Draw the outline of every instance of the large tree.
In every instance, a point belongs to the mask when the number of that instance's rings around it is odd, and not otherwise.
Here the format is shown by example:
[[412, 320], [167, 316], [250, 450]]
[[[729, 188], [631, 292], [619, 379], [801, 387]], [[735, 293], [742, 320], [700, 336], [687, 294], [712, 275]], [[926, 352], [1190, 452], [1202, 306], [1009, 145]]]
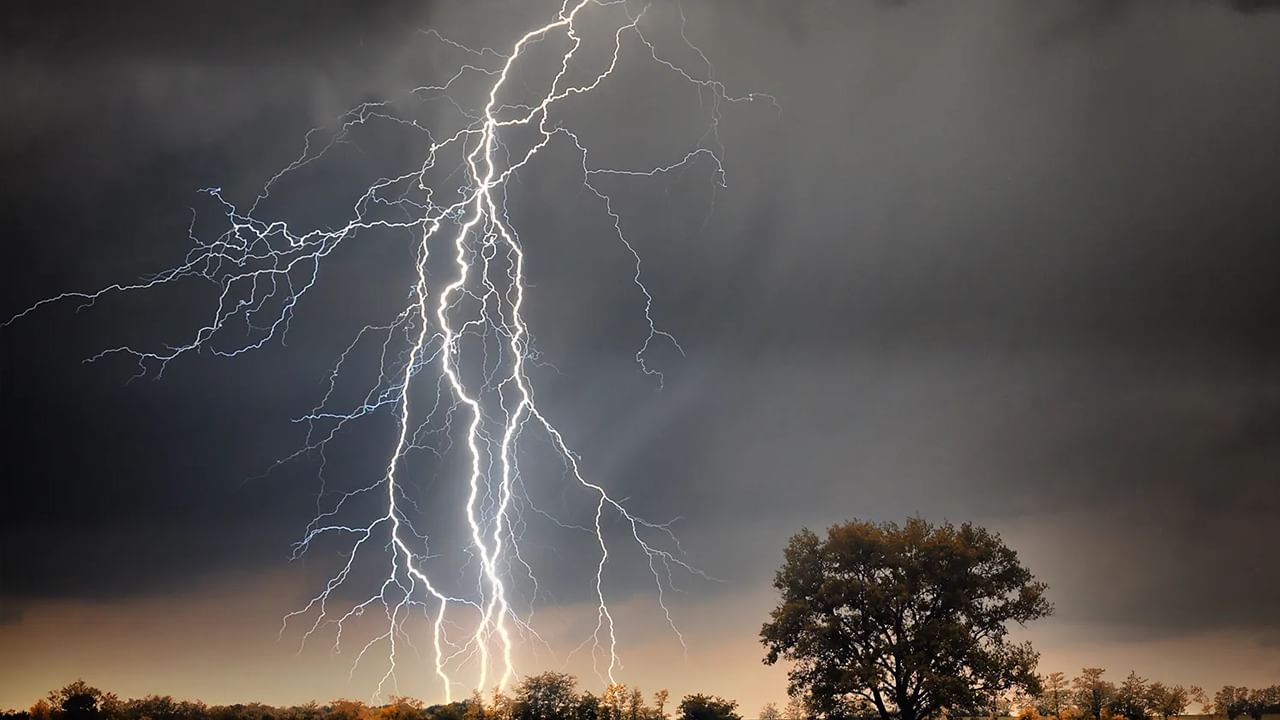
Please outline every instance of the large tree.
[[1013, 689], [1033, 691], [1039, 689], [1034, 671], [1038, 656], [1029, 643], [1017, 644], [1008, 639], [1009, 623], [1025, 624], [1053, 611], [1044, 596], [1046, 586], [1035, 579], [997, 535], [974, 525], [933, 524], [915, 517], [901, 526], [895, 523], [851, 522], [830, 527], [824, 540], [807, 529], [792, 537], [774, 583], [782, 597], [761, 632], [768, 664], [791, 661], [789, 692], [806, 696], [812, 711], [828, 719], [875, 715], [886, 720], [930, 720], [945, 711], [951, 715], [979, 715], [999, 695]]

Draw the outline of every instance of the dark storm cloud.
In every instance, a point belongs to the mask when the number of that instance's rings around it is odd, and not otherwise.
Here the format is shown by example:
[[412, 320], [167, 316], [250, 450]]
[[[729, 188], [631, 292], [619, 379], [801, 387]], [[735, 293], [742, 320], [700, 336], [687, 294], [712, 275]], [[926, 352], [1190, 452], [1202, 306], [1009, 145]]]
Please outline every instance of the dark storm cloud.
[[[0, 33], [7, 55], [68, 65], [103, 60], [114, 63], [125, 57], [224, 65], [262, 62], [307, 63], [330, 54], [331, 43], [348, 43], [352, 38], [368, 40], [371, 45], [401, 33], [415, 32], [414, 22], [425, 15], [422, 3], [391, 0], [372, 4], [344, 1], [315, 5], [303, 2], [280, 2], [265, 10], [257, 3], [242, 1], [177, 5], [165, 2], [137, 2], [108, 6], [91, 2], [44, 3], [40, 2], [14, 2], [6, 8], [7, 21]], [[343, 48], [345, 57], [362, 52], [358, 46]]]
[[1238, 12], [1249, 14], [1270, 11], [1280, 10], [1280, 3], [1276, 0], [1228, 0], [1227, 5]]
[[[668, 386], [659, 393], [631, 364], [641, 322], [621, 249], [608, 243], [543, 245], [531, 259], [531, 319], [562, 376], [547, 375], [544, 398], [596, 471], [656, 520], [678, 514], [693, 555], [737, 592], [768, 575], [788, 532], [847, 516], [898, 518], [911, 512], [1042, 530], [1054, 548], [1030, 548], [1063, 616], [1122, 632], [1166, 635], [1221, 626], [1280, 633], [1280, 564], [1261, 536], [1280, 511], [1280, 351], [1279, 208], [1280, 14], [1258, 12], [1270, 3], [930, 3], [721, 3], [688, 7], [690, 25], [729, 86], [775, 93], [784, 111], [731, 107], [723, 123], [730, 188], [717, 194], [714, 221], [702, 226], [709, 185], [696, 171], [628, 197], [623, 212], [645, 259], [658, 319], [681, 339], [690, 357], [663, 356]], [[54, 290], [95, 286], [167, 265], [185, 231], [193, 189], [213, 183], [249, 188], [294, 156], [301, 132], [355, 102], [421, 81], [413, 33], [428, 23], [419, 5], [272, 6], [245, 3], [180, 12], [171, 5], [80, 12], [44, 10], [5, 25], [5, 91], [23, 101], [3, 110], [7, 235], [2, 315]], [[128, 363], [77, 364], [96, 349], [182, 326], [192, 295], [160, 310], [144, 299], [105, 304], [100, 315], [53, 310], [3, 332], [6, 446], [4, 594], [23, 598], [93, 598], [167, 590], [200, 575], [278, 566], [311, 512], [312, 467], [303, 464], [262, 481], [244, 482], [297, 440], [287, 419], [313, 403], [339, 338], [324, 339], [324, 319], [300, 320], [297, 346], [230, 364], [202, 358], [174, 366], [164, 380], [127, 385]], [[589, 124], [629, 138], [610, 161], [641, 161], [678, 150], [677, 139], [656, 138], [636, 92], [675, 93], [659, 75], [635, 75], [633, 85], [605, 90]], [[563, 218], [570, 207], [551, 184], [524, 188], [512, 211], [561, 238], [596, 237], [607, 228]], [[516, 26], [492, 8], [449, 5], [431, 16], [498, 43]], [[323, 301], [317, 315], [365, 306], [344, 296]]]
[[[725, 525], [764, 506], [782, 518], [759, 518], [742, 530], [739, 572], [750, 573], [801, 517], [821, 523], [849, 515], [926, 514], [984, 518], [995, 524], [1026, 515], [1061, 542], [1046, 569], [1063, 616], [1161, 635], [1218, 627], [1275, 628], [1280, 582], [1264, 536], [1277, 508], [1276, 308], [1280, 308], [1275, 265], [1277, 171], [1280, 79], [1275, 73], [1275, 15], [1240, 18], [1213, 8], [1134, 3], [1124, 19], [1046, 46], [1043, 33], [1079, 10], [1074, 4], [951, 8], [924, 2], [895, 8], [893, 16], [853, 10], [844, 21], [817, 22], [811, 9], [801, 45], [777, 45], [768, 62], [750, 66], [782, 92], [788, 130], [730, 164], [733, 192], [752, 192], [760, 212], [728, 218], [733, 229], [693, 268], [687, 246], [658, 245], [659, 265], [718, 297], [676, 334], [713, 348], [723, 365], [706, 374], [722, 387], [702, 421], [721, 426], [696, 474], [710, 513]], [[733, 48], [766, 41], [743, 22], [724, 29], [716, 39]], [[764, 531], [774, 544], [753, 542]]]
[[[851, 510], [820, 517], [917, 511], [963, 517], [1029, 516], [1061, 540], [1050, 577], [1062, 615], [1161, 635], [1208, 627], [1276, 628], [1280, 580], [1263, 536], [1277, 508], [1276, 307], [1275, 243], [1280, 217], [1271, 199], [1280, 185], [1274, 127], [1280, 126], [1280, 76], [1257, 69], [1275, 66], [1275, 15], [1239, 20], [1214, 10], [1135, 3], [1127, 19], [1070, 42], [1042, 45], [1041, 30], [1078, 11], [1075, 4], [948, 9], [920, 2], [866, 31], [813, 23], [805, 42], [848, 50], [829, 53], [830, 85], [791, 85], [787, 106], [841, 108], [796, 134], [807, 139], [769, 156], [785, 168], [793, 211], [774, 223], [789, 241], [771, 246], [773, 263], [754, 278], [775, 318], [746, 331], [743, 351], [754, 353], [785, 317], [783, 336], [829, 353], [821, 363], [795, 348], [773, 363], [784, 387], [742, 388], [764, 407], [789, 407], [788, 418], [819, 414], [794, 446], [805, 452], [765, 468], [788, 478], [785, 498], [757, 489], [773, 503], [813, 495]], [[909, 55], [889, 49], [932, 29], [932, 42]], [[743, 453], [740, 436], [731, 434], [721, 453]], [[732, 465], [741, 479], [762, 453], [749, 459]], [[768, 428], [768, 409], [754, 426]]]
[[[6, 230], [5, 314], [54, 289], [83, 288], [138, 276], [170, 262], [201, 186], [249, 187], [264, 180], [263, 172], [299, 150], [300, 133], [382, 88], [403, 58], [387, 52], [409, 43], [428, 17], [423, 3], [275, 3], [269, 10], [252, 3], [150, 4], [6, 7], [0, 83], [8, 100], [0, 113], [6, 196], [0, 211]], [[148, 330], [131, 336], [137, 316], [160, 333], [182, 334], [206, 297], [188, 288], [157, 305], [110, 302], [105, 317], [56, 312], [6, 330], [2, 381], [9, 453], [5, 482], [6, 538], [3, 591], [12, 598], [115, 597], [177, 588], [206, 573], [276, 565], [286, 557], [315, 481], [278, 470], [268, 480], [250, 482], [297, 436], [290, 434], [289, 417], [311, 403], [326, 360], [309, 364], [305, 353], [276, 364], [266, 357], [250, 365], [254, 375], [308, 376], [307, 383], [245, 381], [242, 367], [197, 361], [161, 382], [125, 383], [134, 372], [122, 361], [83, 366], [79, 360], [123, 340], [142, 341]]]

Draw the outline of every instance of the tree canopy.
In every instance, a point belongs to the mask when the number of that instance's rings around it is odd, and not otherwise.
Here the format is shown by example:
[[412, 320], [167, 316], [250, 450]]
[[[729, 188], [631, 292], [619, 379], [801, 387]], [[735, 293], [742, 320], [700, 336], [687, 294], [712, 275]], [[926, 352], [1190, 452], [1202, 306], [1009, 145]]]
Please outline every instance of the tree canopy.
[[1241, 716], [1249, 716], [1255, 720], [1259, 720], [1263, 714], [1280, 713], [1280, 685], [1275, 685], [1264, 688], [1252, 689], [1243, 687], [1225, 686], [1214, 696], [1214, 708], [1220, 714], [1225, 715], [1231, 720]]
[[737, 713], [737, 702], [720, 697], [700, 694], [687, 695], [678, 706], [680, 720], [742, 720], [742, 716]]
[[554, 720], [571, 717], [578, 703], [578, 697], [575, 690], [576, 680], [568, 674], [555, 672], [544, 673], [527, 677], [517, 687], [517, 699], [513, 706], [512, 717], [516, 720]]
[[903, 525], [854, 521], [830, 527], [824, 540], [807, 529], [792, 537], [773, 585], [782, 597], [761, 631], [767, 662], [791, 661], [789, 692], [805, 696], [812, 713], [831, 719], [876, 715], [886, 720], [929, 720], [945, 711], [952, 715], [982, 715], [998, 696], [1012, 689], [1038, 690], [1038, 680], [1034, 672], [1038, 656], [1029, 643], [1016, 644], [1008, 639], [1009, 623], [1023, 624], [1050, 614], [1053, 609], [1044, 596], [1045, 589], [996, 534], [971, 524], [933, 524], [915, 517]]

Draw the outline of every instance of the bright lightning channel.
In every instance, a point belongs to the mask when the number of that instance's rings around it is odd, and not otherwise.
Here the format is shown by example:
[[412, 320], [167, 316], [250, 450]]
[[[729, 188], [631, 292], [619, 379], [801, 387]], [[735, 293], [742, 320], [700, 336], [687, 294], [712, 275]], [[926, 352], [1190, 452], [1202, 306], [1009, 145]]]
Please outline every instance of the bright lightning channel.
[[[702, 161], [711, 163], [716, 186], [725, 185], [719, 131], [721, 104], [774, 99], [764, 94], [729, 95], [703, 52], [688, 39], [680, 6], [680, 43], [701, 61], [701, 71], [688, 70], [664, 54], [645, 31], [646, 11], [624, 0], [566, 0], [549, 21], [524, 33], [507, 52], [471, 48], [429, 30], [428, 37], [469, 57], [444, 84], [414, 88], [411, 97], [443, 100], [463, 118], [460, 129], [439, 139], [416, 119], [401, 116], [390, 102], [366, 102], [343, 114], [329, 142], [312, 144], [319, 130], [310, 131], [302, 154], [269, 180], [247, 210], [239, 210], [217, 187], [204, 190], [221, 206], [229, 227], [210, 243], [188, 233], [194, 245], [182, 263], [134, 284], [115, 284], [90, 293], [70, 292], [41, 300], [10, 319], [5, 326], [48, 304], [71, 299], [90, 306], [104, 295], [151, 289], [191, 278], [205, 279], [220, 288], [213, 314], [186, 342], [153, 351], [121, 346], [100, 351], [90, 361], [120, 353], [137, 359], [140, 374], [162, 375], [169, 362], [194, 351], [234, 357], [284, 338], [298, 302], [316, 285], [322, 261], [359, 232], [382, 230], [412, 232], [416, 245], [415, 275], [408, 303], [390, 322], [365, 326], [334, 364], [324, 398], [302, 421], [309, 427], [305, 445], [280, 463], [317, 453], [322, 483], [316, 515], [293, 550], [296, 559], [320, 537], [350, 536], [342, 566], [303, 607], [285, 616], [280, 633], [302, 620], [302, 644], [326, 626], [334, 628], [334, 651], [341, 650], [348, 627], [368, 613], [381, 613], [386, 622], [355, 652], [352, 675], [372, 650], [385, 646], [388, 660], [374, 695], [397, 690], [397, 666], [406, 646], [416, 652], [406, 623], [418, 612], [428, 619], [433, 669], [446, 703], [460, 690], [508, 686], [516, 675], [516, 640], [547, 644], [532, 626], [532, 608], [519, 612], [512, 598], [512, 570], [520, 570], [538, 593], [536, 575], [519, 551], [526, 509], [562, 527], [589, 533], [599, 552], [593, 569], [594, 627], [583, 643], [600, 678], [612, 683], [621, 667], [615, 621], [606, 599], [605, 571], [612, 554], [604, 523], [619, 520], [653, 574], [658, 604], [677, 639], [685, 644], [665, 600], [676, 569], [708, 577], [686, 561], [669, 524], [641, 520], [584, 473], [578, 456], [536, 402], [527, 367], [539, 359], [523, 314], [526, 300], [525, 249], [506, 212], [508, 183], [541, 152], [556, 145], [581, 158], [582, 187], [598, 200], [614, 234], [635, 263], [632, 281], [642, 295], [647, 332], [634, 356], [641, 371], [661, 382], [647, 355], [656, 342], [684, 351], [653, 319], [654, 299], [642, 281], [640, 254], [626, 236], [613, 200], [595, 181], [600, 175], [656, 177]], [[563, 100], [592, 92], [613, 76], [628, 48], [694, 87], [711, 109], [707, 132], [685, 155], [648, 169], [596, 167], [579, 135], [551, 113]], [[370, 184], [352, 206], [352, 217], [342, 228], [295, 231], [286, 221], [259, 219], [259, 208], [279, 181], [347, 141], [352, 131], [377, 119], [425, 133], [430, 145], [420, 168]], [[461, 417], [466, 459], [465, 521], [469, 532], [467, 553], [477, 565], [474, 593], [446, 589], [439, 570], [427, 571], [435, 556], [412, 522], [419, 513], [402, 480], [408, 453], [423, 449], [441, 455], [449, 449], [454, 417]], [[397, 417], [397, 434], [382, 475], [324, 506], [325, 448], [347, 425], [385, 409]], [[594, 497], [590, 525], [566, 523], [533, 505], [523, 487], [518, 460], [518, 442], [530, 426], [542, 432], [563, 462], [567, 478]], [[345, 411], [328, 410], [345, 362], [367, 338], [382, 337], [380, 370], [361, 404]], [[532, 102], [503, 101], [515, 74], [531, 71], [530, 49], [556, 39], [566, 44], [545, 93]], [[365, 556], [382, 548], [390, 563], [376, 591], [359, 602], [342, 600], [342, 593]], [[590, 72], [579, 56], [584, 33], [608, 33], [612, 37], [603, 67]], [[351, 504], [380, 494], [382, 513], [364, 525], [340, 520]], [[488, 84], [480, 110], [468, 112], [454, 94], [472, 77]], [[452, 260], [453, 279], [437, 288], [431, 281], [433, 252]], [[434, 400], [424, 412], [413, 405], [418, 385], [433, 382]], [[461, 158], [453, 172], [431, 183], [451, 152]], [[513, 151], [520, 129], [536, 133], [523, 151]], [[227, 346], [216, 342], [236, 332], [256, 338]], [[395, 353], [395, 337], [403, 336], [408, 351]], [[450, 189], [458, 195], [451, 203], [436, 200]]]

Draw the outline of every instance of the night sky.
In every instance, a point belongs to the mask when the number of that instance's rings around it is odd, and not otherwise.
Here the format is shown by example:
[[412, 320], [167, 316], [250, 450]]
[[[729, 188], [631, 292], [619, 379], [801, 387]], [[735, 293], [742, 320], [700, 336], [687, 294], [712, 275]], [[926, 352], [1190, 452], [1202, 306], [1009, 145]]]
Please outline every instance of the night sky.
[[[530, 250], [530, 323], [552, 371], [539, 373], [541, 400], [597, 478], [649, 519], [672, 519], [690, 560], [719, 580], [682, 577], [671, 607], [690, 642], [687, 662], [652, 606], [652, 582], [622, 565], [613, 579], [626, 683], [735, 696], [748, 712], [784, 696], [785, 670], [761, 666], [757, 634], [774, 597], [769, 583], [790, 533], [846, 519], [975, 521], [1000, 532], [1049, 588], [1056, 614], [1020, 633], [1041, 650], [1043, 671], [1100, 666], [1175, 683], [1261, 685], [1280, 677], [1280, 185], [1280, 7], [1266, 2], [1083, 0], [1048, 2], [722, 2], [688, 3], [688, 29], [730, 91], [771, 93], [778, 101], [725, 107], [720, 127], [728, 188], [712, 190], [710, 167], [615, 186], [623, 221], [644, 262], [655, 318], [686, 350], [655, 349], [663, 385], [639, 371], [633, 356], [644, 337], [643, 298], [630, 282], [628, 257], [556, 162], [525, 179], [513, 204]], [[4, 417], [0, 542], [0, 706], [22, 707], [76, 676], [127, 696], [156, 692], [220, 701], [293, 702], [370, 694], [376, 677], [318, 643], [299, 653], [296, 632], [277, 640], [281, 616], [305, 604], [336, 562], [336, 545], [290, 562], [319, 492], [314, 458], [263, 472], [302, 442], [297, 418], [324, 394], [328, 370], [359, 327], [392, 311], [408, 289], [411, 247], [391, 235], [354, 243], [323, 270], [324, 288], [299, 308], [287, 341], [236, 358], [190, 355], [141, 380], [127, 357], [81, 362], [103, 348], [181, 340], [209, 309], [207, 288], [112, 296], [79, 313], [74, 302], [45, 307], [0, 330], [0, 403]], [[0, 225], [5, 231], [0, 316], [7, 318], [49, 295], [130, 281], [182, 261], [193, 214], [216, 225], [219, 209], [197, 190], [214, 185], [241, 202], [299, 154], [304, 134], [358, 103], [445, 79], [460, 59], [422, 32], [430, 27], [475, 46], [508, 47], [546, 3], [134, 3], [126, 5], [7, 3], [0, 21]], [[624, 165], [672, 156], [706, 123], [696, 92], [638, 60], [569, 113], [604, 159]], [[352, 183], [408, 156], [398, 137], [373, 131], [282, 193], [280, 206], [300, 223], [341, 221]], [[589, 602], [572, 545], [548, 565], [540, 611], [557, 628]], [[385, 463], [390, 420], [359, 430], [331, 457], [335, 477]], [[436, 700], [424, 672], [408, 671], [401, 688]], [[432, 520], [432, 499], [449, 493], [446, 477], [420, 486]], [[670, 34], [674, 5], [654, 10]]]

